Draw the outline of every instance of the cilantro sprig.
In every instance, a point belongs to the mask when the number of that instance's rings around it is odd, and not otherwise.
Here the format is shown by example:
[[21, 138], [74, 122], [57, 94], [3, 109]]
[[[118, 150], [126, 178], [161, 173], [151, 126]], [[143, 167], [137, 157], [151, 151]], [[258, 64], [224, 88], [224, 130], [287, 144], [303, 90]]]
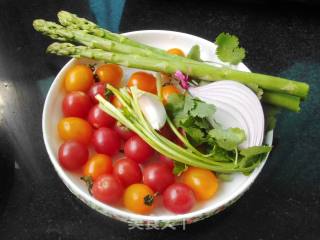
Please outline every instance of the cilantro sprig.
[[238, 37], [234, 35], [230, 35], [229, 33], [220, 33], [217, 37], [215, 41], [217, 48], [216, 53], [218, 57], [221, 61], [230, 63], [235, 65], [241, 62], [245, 57], [245, 49], [241, 47], [239, 47], [239, 41]]

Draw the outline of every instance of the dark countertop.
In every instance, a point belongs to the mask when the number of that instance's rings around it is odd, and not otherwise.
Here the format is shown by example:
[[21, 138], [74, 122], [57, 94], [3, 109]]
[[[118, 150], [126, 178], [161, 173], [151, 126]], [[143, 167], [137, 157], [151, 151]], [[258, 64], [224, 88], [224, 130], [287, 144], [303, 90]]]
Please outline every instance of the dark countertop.
[[[320, 124], [319, 98], [320, 94], [320, 26], [319, 6], [296, 3], [274, 4], [270, 5], [246, 3], [242, 1], [215, 4], [202, 1], [153, 1], [141, 0], [128, 1], [124, 4], [122, 19], [120, 2], [99, 0], [79, 1], [48, 0], [36, 1], [0, 0], [0, 239], [247, 239], [306, 239], [311, 240], [320, 239]], [[41, 115], [46, 92], [52, 80], [68, 58], [45, 55], [45, 48], [50, 41], [34, 31], [31, 26], [33, 18], [42, 18], [54, 20], [56, 12], [62, 8], [97, 21], [101, 24], [122, 32], [145, 29], [167, 29], [189, 33], [211, 40], [223, 30], [239, 36], [242, 45], [246, 48], [248, 56], [244, 62], [253, 71], [277, 75], [308, 82], [311, 87], [310, 97], [302, 104], [302, 112], [297, 114], [284, 111], [278, 119], [278, 123], [275, 133], [276, 146], [261, 174], [251, 188], [236, 204], [219, 214], [206, 220], [187, 226], [185, 230], [129, 230], [127, 225], [105, 217], [91, 210], [70, 193], [56, 174], [49, 160], [43, 143], [41, 127]], [[111, 17], [104, 11], [113, 12]]]

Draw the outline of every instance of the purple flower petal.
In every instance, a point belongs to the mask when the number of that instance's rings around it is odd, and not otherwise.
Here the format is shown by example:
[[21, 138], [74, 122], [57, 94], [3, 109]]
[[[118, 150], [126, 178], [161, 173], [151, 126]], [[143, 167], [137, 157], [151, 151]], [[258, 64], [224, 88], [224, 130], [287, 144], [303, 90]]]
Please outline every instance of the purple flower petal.
[[179, 79], [179, 82], [180, 86], [184, 89], [188, 89], [190, 87], [189, 83], [189, 79], [188, 75], [185, 75], [180, 71], [179, 70], [175, 72], [174, 76], [178, 81]]

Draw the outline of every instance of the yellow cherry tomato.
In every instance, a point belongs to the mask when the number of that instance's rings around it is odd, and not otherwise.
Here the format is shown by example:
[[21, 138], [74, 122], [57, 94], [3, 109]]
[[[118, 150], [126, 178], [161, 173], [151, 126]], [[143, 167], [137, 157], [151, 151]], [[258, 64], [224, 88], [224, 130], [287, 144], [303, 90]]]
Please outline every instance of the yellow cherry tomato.
[[128, 187], [125, 191], [123, 200], [124, 202], [124, 206], [129, 210], [136, 213], [142, 214], [146, 214], [150, 213], [153, 209], [155, 205], [154, 202], [154, 193], [152, 189], [146, 185], [137, 183], [138, 184], [133, 184]]
[[121, 86], [121, 82], [123, 75], [123, 71], [121, 67], [119, 65], [115, 64], [103, 64], [97, 68], [95, 72], [97, 75], [100, 82], [107, 83], [112, 85], [115, 87], [119, 87]]
[[173, 55], [177, 55], [180, 56], [185, 57], [185, 54], [181, 49], [177, 48], [172, 48], [168, 50], [167, 51], [167, 52]]
[[189, 167], [188, 170], [183, 173], [181, 177], [181, 181], [192, 189], [196, 196], [197, 200], [207, 200], [214, 196], [217, 191], [218, 187], [218, 181], [216, 177], [211, 171], [204, 169], [193, 167]]
[[112, 172], [113, 167], [112, 166], [112, 159], [108, 155], [102, 154], [94, 154], [87, 162], [84, 166], [83, 171], [83, 175], [86, 176], [91, 176], [93, 180], [96, 180], [100, 175], [105, 174], [111, 174]]
[[76, 91], [80, 91], [87, 92], [93, 84], [94, 82], [94, 78], [92, 70], [87, 66], [83, 64], [78, 64], [69, 69], [65, 76], [64, 81], [64, 85], [67, 92]]
[[136, 86], [138, 89], [155, 94], [157, 94], [156, 78], [151, 74], [146, 72], [139, 71], [134, 73], [130, 76], [130, 77], [128, 81], [128, 87]]
[[59, 121], [58, 126], [58, 132], [60, 137], [64, 140], [74, 140], [80, 142], [84, 144], [88, 144], [90, 143], [93, 131], [91, 125], [85, 120], [80, 118], [74, 117], [66, 117], [68, 118], [63, 118]]
[[180, 92], [178, 88], [172, 85], [167, 85], [163, 87], [162, 88], [162, 99], [164, 104], [166, 104], [168, 101], [169, 96], [173, 94], [179, 94]]

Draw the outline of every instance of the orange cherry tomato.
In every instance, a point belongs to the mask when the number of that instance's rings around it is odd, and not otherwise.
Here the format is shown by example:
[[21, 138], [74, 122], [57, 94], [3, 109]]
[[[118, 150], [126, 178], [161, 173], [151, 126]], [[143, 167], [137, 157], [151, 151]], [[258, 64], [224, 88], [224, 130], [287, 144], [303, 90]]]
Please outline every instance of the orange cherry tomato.
[[74, 140], [84, 144], [88, 144], [90, 143], [93, 132], [91, 125], [85, 120], [80, 118], [74, 117], [66, 117], [68, 118], [63, 118], [59, 121], [58, 126], [58, 132], [60, 137], [64, 140]]
[[94, 154], [87, 162], [84, 166], [83, 171], [83, 175], [86, 176], [91, 176], [93, 180], [96, 180], [100, 175], [105, 174], [111, 174], [112, 172], [112, 159], [108, 155], [102, 154]]
[[172, 85], [167, 85], [162, 88], [162, 99], [164, 104], [166, 104], [168, 101], [169, 96], [173, 94], [179, 94], [180, 92], [178, 88]]
[[183, 173], [181, 177], [182, 182], [191, 188], [195, 194], [197, 200], [207, 200], [214, 196], [217, 191], [218, 187], [218, 181], [216, 177], [211, 171], [204, 169], [193, 167], [189, 167], [188, 170]]
[[136, 86], [138, 89], [155, 94], [157, 94], [156, 78], [151, 74], [146, 72], [138, 71], [140, 72], [136, 72], [131, 75], [128, 81], [128, 85], [129, 87]]
[[122, 105], [118, 98], [114, 95], [112, 95], [110, 99], [111, 103], [117, 108], [121, 109], [122, 107]]
[[67, 92], [76, 91], [80, 91], [87, 92], [90, 88], [91, 86], [94, 82], [94, 78], [92, 70], [87, 66], [83, 64], [78, 64], [69, 69], [65, 76], [64, 81], [64, 85]]
[[95, 72], [97, 75], [100, 81], [101, 82], [110, 84], [114, 86], [115, 87], [119, 87], [121, 86], [121, 82], [123, 75], [123, 71], [121, 67], [119, 65], [115, 64], [103, 64], [97, 68]]
[[166, 51], [171, 54], [180, 56], [185, 57], [185, 54], [181, 49], [177, 48], [172, 48]]
[[123, 200], [124, 202], [124, 206], [129, 210], [136, 213], [142, 214], [146, 214], [150, 213], [153, 209], [155, 205], [154, 202], [154, 193], [152, 189], [146, 185], [137, 183], [138, 184], [133, 184], [128, 187], [125, 191]]

